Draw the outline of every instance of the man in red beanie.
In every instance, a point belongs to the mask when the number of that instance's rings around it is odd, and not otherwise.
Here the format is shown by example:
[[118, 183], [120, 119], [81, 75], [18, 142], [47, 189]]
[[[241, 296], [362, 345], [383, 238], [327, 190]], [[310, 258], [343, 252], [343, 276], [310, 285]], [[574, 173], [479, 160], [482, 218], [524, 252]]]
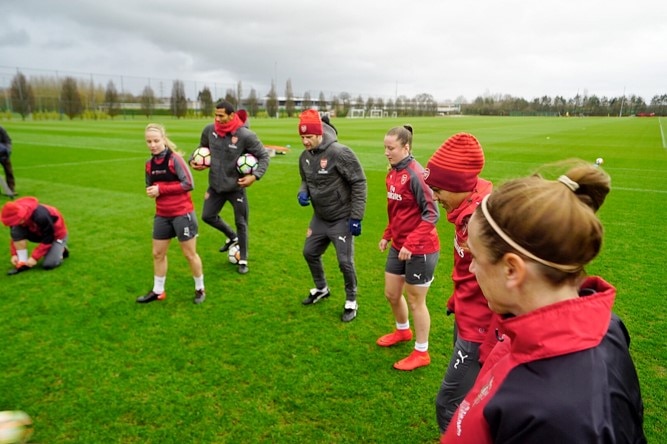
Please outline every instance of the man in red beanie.
[[444, 433], [456, 409], [472, 386], [480, 370], [480, 345], [488, 339], [487, 335], [492, 319], [492, 313], [475, 277], [469, 269], [472, 258], [467, 247], [467, 226], [471, 216], [484, 197], [492, 191], [492, 183], [478, 177], [484, 165], [484, 154], [480, 143], [472, 134], [458, 133], [447, 139], [428, 161], [425, 173], [425, 182], [432, 188], [435, 198], [446, 212], [448, 221], [455, 225], [454, 250], [454, 264], [452, 275], [454, 286], [453, 293], [447, 302], [447, 314], [455, 313], [454, 338], [454, 348], [451, 358], [436, 399], [436, 415], [440, 433]]
[[[9, 227], [12, 241], [10, 245], [12, 269], [8, 271], [8, 275], [13, 275], [30, 269], [36, 265], [39, 260], [43, 258], [43, 268], [48, 270], [58, 267], [69, 254], [67, 247], [68, 235], [64, 219], [59, 211], [52, 206], [41, 204], [33, 197], [25, 197], [4, 204], [0, 217], [3, 224]], [[29, 257], [27, 248], [29, 241], [39, 244]]]
[[311, 273], [315, 286], [301, 303], [305, 305], [313, 304], [330, 295], [322, 263], [322, 257], [330, 243], [334, 245], [339, 266], [344, 278], [346, 299], [341, 319], [344, 323], [356, 318], [358, 308], [357, 299], [357, 279], [354, 261], [354, 236], [361, 235], [361, 223], [365, 210], [367, 195], [367, 186], [365, 174], [357, 157], [350, 148], [338, 142], [335, 129], [327, 123], [323, 123], [317, 110], [310, 109], [301, 113], [298, 128], [305, 149], [301, 154], [299, 160], [299, 168], [301, 183], [297, 196], [300, 205], [307, 206], [312, 202], [314, 212], [307, 231], [303, 254]]

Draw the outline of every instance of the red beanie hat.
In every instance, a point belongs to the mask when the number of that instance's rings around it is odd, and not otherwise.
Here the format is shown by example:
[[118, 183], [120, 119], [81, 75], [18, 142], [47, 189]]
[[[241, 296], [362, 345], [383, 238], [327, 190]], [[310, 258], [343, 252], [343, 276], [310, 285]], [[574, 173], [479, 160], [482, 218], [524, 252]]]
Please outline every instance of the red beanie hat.
[[474, 189], [479, 175], [484, 165], [484, 154], [480, 143], [473, 135], [466, 133], [457, 133], [445, 141], [441, 147], [436, 151], [428, 162], [424, 175], [426, 185], [451, 192], [468, 192]]
[[28, 212], [28, 208], [22, 205], [20, 205], [12, 201], [6, 203], [2, 209], [1, 216], [2, 223], [6, 226], [17, 226], [21, 224], [25, 218]]
[[322, 122], [320, 117], [319, 112], [313, 109], [304, 110], [300, 115], [299, 125], [298, 129], [300, 135], [322, 135], [323, 131]]

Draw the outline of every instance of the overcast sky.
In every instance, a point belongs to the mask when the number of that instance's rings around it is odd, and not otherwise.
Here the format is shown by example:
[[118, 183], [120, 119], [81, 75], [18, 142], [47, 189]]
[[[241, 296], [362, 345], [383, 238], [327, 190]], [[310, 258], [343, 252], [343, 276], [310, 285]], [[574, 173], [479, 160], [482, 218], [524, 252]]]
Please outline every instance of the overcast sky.
[[283, 96], [287, 79], [291, 79], [295, 96], [309, 91], [315, 99], [321, 90], [328, 96], [345, 91], [354, 96], [390, 98], [428, 93], [439, 101], [454, 100], [463, 95], [469, 102], [482, 95], [510, 95], [530, 100], [544, 95], [574, 97], [576, 93], [612, 97], [635, 94], [649, 102], [654, 95], [667, 94], [667, 0], [399, 0], [238, 0], [233, 2], [224, 0], [0, 0], [0, 86], [8, 86], [17, 67], [27, 75], [89, 75], [106, 87], [107, 74], [120, 90], [119, 78], [125, 89], [143, 88], [149, 80], [154, 89], [159, 78], [169, 96], [172, 80], [180, 79], [195, 90], [207, 85], [218, 97], [241, 81], [245, 97], [252, 87], [263, 96], [275, 80], [278, 94]]

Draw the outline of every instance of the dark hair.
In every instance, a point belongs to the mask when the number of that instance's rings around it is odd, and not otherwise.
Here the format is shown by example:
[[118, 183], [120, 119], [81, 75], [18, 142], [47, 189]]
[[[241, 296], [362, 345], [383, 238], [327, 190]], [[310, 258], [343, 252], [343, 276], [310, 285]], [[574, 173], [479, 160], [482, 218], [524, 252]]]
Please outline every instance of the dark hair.
[[321, 119], [324, 124], [325, 123], [331, 127], [337, 135], [338, 133], [338, 132], [335, 126], [331, 123], [330, 118], [328, 113], [326, 113], [321, 116]]
[[390, 129], [385, 136], [395, 136], [398, 141], [404, 145], [409, 144], [410, 146], [410, 152], [412, 148], [413, 129], [410, 124], [404, 124], [404, 125]]
[[610, 178], [604, 171], [592, 164], [580, 161], [557, 180], [548, 180], [538, 175], [508, 181], [492, 192], [484, 204], [476, 210], [475, 218], [479, 222], [481, 243], [488, 249], [492, 263], [496, 263], [508, 252], [521, 253], [503, 240], [487, 219], [484, 210], [502, 232], [519, 246], [538, 258], [561, 267], [542, 265], [545, 276], [555, 285], [581, 275], [584, 267], [597, 256], [601, 248], [603, 233], [603, 227], [596, 214], [610, 190]]
[[223, 100], [217, 102], [215, 106], [217, 110], [218, 109], [224, 109], [227, 114], [230, 114], [235, 112], [235, 108], [234, 107], [230, 102]]

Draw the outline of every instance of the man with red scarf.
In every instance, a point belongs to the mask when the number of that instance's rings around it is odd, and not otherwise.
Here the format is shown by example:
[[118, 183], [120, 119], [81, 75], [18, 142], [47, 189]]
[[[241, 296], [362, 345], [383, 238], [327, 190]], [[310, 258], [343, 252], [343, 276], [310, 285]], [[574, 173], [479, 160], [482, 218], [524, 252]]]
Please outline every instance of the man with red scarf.
[[[211, 153], [211, 164], [209, 170], [209, 185], [205, 195], [202, 213], [202, 220], [226, 235], [228, 239], [220, 249], [220, 253], [227, 251], [232, 244], [239, 243], [240, 259], [238, 265], [238, 272], [244, 274], [248, 272], [248, 206], [246, 189], [265, 174], [269, 163], [269, 154], [255, 133], [248, 129], [235, 111], [234, 105], [226, 101], [221, 101], [216, 104], [214, 123], [207, 125], [202, 131], [199, 147], [208, 147]], [[246, 153], [250, 153], [258, 159], [259, 164], [252, 174], [241, 176], [236, 167], [237, 158]], [[227, 201], [233, 206], [236, 231], [220, 217], [220, 212]], [[207, 168], [196, 164], [190, 158], [190, 165], [198, 171]]]

